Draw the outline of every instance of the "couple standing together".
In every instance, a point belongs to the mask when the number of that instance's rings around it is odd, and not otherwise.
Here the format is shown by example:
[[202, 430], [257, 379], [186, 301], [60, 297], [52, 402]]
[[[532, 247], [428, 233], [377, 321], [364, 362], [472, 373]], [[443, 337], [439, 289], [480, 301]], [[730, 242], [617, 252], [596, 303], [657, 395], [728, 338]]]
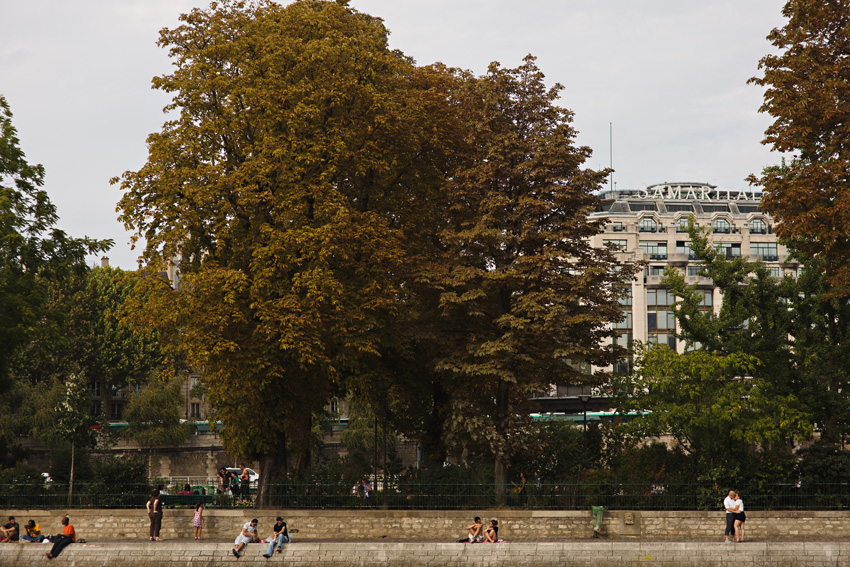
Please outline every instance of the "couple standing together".
[[746, 519], [743, 502], [739, 496], [734, 490], [730, 490], [728, 495], [724, 500], [724, 507], [726, 510], [726, 519], [725, 542], [730, 542], [730, 536], [734, 537], [736, 542], [744, 542], [744, 527]]

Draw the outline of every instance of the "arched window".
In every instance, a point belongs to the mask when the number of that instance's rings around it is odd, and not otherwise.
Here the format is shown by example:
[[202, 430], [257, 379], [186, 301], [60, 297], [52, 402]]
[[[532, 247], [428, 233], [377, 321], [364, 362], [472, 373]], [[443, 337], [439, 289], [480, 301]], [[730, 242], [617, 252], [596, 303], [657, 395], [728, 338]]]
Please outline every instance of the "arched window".
[[639, 232], [649, 232], [653, 233], [657, 232], [657, 223], [651, 218], [643, 218], [640, 222], [639, 228]]
[[750, 226], [750, 230], [751, 234], [767, 234], [767, 225], [763, 220], [759, 219], [752, 219]]
[[719, 218], [714, 221], [713, 226], [713, 233], [724, 233], [728, 234], [730, 231], [730, 227], [729, 222], [725, 219]]

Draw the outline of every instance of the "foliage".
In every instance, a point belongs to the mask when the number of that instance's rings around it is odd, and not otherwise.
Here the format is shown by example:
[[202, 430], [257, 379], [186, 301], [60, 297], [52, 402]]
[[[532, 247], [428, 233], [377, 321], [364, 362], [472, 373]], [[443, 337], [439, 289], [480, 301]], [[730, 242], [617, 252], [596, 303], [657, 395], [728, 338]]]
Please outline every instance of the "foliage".
[[800, 255], [806, 267], [798, 277], [774, 277], [761, 262], [751, 262], [743, 258], [727, 259], [712, 248], [706, 235], [690, 226], [691, 248], [703, 264], [702, 274], [712, 279], [724, 298], [718, 313], [702, 309], [703, 290], [687, 285], [681, 272], [669, 269], [664, 280], [678, 298], [674, 307], [680, 335], [694, 351], [681, 354], [662, 348], [640, 350], [642, 369], [635, 380], [624, 379], [624, 393], [635, 390], [637, 395], [623, 404], [623, 408], [652, 411], [637, 423], [643, 433], [656, 435], [671, 431], [687, 451], [696, 452], [698, 459], [689, 469], [713, 481], [734, 481], [728, 475], [729, 466], [741, 466], [738, 480], [745, 479], [753, 489], [788, 477], [793, 462], [792, 447], [811, 437], [812, 421], [821, 428], [821, 438], [831, 443], [846, 433], [850, 425], [847, 370], [841, 362], [846, 357], [850, 303], [832, 292], [823, 260]]
[[[33, 333], [33, 326], [42, 321], [51, 321], [56, 317], [47, 307], [47, 283], [86, 271], [85, 256], [89, 254], [107, 250], [111, 245], [111, 241], [85, 238], [72, 238], [54, 226], [58, 220], [56, 209], [43, 188], [45, 171], [42, 166], [29, 164], [19, 145], [17, 132], [12, 123], [12, 113], [4, 96], [0, 95], [0, 243], [0, 366], [0, 387], [5, 393], [16, 388], [11, 382], [9, 374], [12, 356], [17, 349], [28, 341]], [[1, 443], [17, 453], [16, 425], [8, 428], [5, 422], [0, 428]], [[0, 399], [0, 415], [8, 416], [15, 415], [17, 397], [3, 395]]]
[[178, 379], [164, 380], [153, 379], [140, 390], [132, 395], [124, 411], [124, 417], [127, 422], [130, 437], [140, 445], [151, 448], [161, 446], [179, 446], [185, 438], [191, 434], [191, 426], [187, 423], [181, 423], [180, 418], [183, 400], [181, 393], [182, 382]]
[[[599, 453], [589, 454], [586, 447], [587, 438], [582, 429], [571, 422], [552, 420], [541, 420], [533, 423], [524, 433], [523, 445], [528, 449], [525, 454], [517, 455], [512, 461], [513, 482], [518, 480], [519, 472], [523, 470], [530, 483], [532, 478], [540, 478], [547, 482], [555, 482], [567, 479], [575, 479], [580, 470], [588, 467], [589, 461], [594, 461]], [[598, 432], [598, 428], [591, 427], [588, 432], [592, 436]]]
[[791, 153], [793, 158], [784, 167], [768, 169], [758, 178], [751, 176], [750, 181], [765, 188], [761, 206], [777, 220], [776, 231], [781, 237], [791, 239], [807, 256], [821, 261], [834, 294], [847, 295], [850, 290], [850, 184], [846, 172], [850, 158], [850, 133], [846, 127], [850, 117], [850, 91], [846, 79], [850, 63], [850, 4], [845, 0], [787, 0], [782, 12], [787, 19], [785, 26], [773, 30], [767, 37], [779, 53], [767, 55], [759, 62], [764, 76], [753, 78], [750, 82], [766, 88], [761, 111], [771, 115], [775, 120], [767, 130], [763, 142], [776, 151]]
[[[341, 434], [341, 443], [348, 451], [347, 463], [354, 470], [359, 472], [359, 476], [371, 476], [374, 467], [383, 470], [383, 462], [384, 436], [386, 432], [386, 442], [388, 469], [387, 474], [394, 474], [401, 470], [402, 466], [397, 453], [398, 438], [394, 432], [388, 430], [386, 424], [378, 417], [377, 438], [375, 427], [375, 415], [365, 408], [360, 407], [354, 403], [350, 406], [348, 426]], [[375, 454], [379, 460], [375, 464]]]
[[761, 388], [765, 396], [773, 396], [780, 405], [789, 402], [793, 411], [803, 412], [822, 429], [823, 438], [833, 442], [850, 431], [850, 392], [847, 387], [850, 375], [842, 361], [850, 352], [850, 301], [835, 295], [822, 260], [793, 251], [806, 266], [798, 277], [774, 277], [764, 265], [741, 258], [727, 259], [712, 248], [706, 235], [690, 227], [691, 249], [703, 262], [703, 273], [712, 279], [722, 295], [723, 302], [717, 316], [700, 308], [703, 291], [693, 286], [687, 286], [681, 273], [670, 270], [665, 281], [680, 299], [674, 307], [682, 338], [704, 350], [726, 353], [743, 353], [754, 356], [760, 361], [754, 375], [763, 381]]
[[701, 467], [706, 470], [727, 465], [755, 444], [784, 443], [788, 438], [804, 438], [809, 426], [804, 414], [795, 409], [797, 403], [793, 396], [774, 397], [765, 378], [754, 371], [760, 362], [752, 356], [742, 353], [725, 354], [700, 350], [680, 354], [663, 345], [648, 347], [637, 345], [636, 352], [640, 365], [633, 377], [623, 377], [619, 390], [630, 394], [619, 397], [618, 407], [625, 411], [640, 411], [643, 415], [629, 424], [647, 438], [669, 434], [689, 453], [694, 455]]
[[596, 203], [595, 193], [609, 172], [581, 169], [591, 149], [575, 145], [571, 111], [555, 105], [562, 86], [547, 87], [531, 55], [519, 68], [506, 69], [493, 62], [485, 77], [464, 79], [465, 125], [472, 149], [450, 181], [447, 208], [447, 226], [437, 234], [439, 245], [432, 260], [422, 269], [421, 278], [440, 318], [436, 323], [433, 371], [443, 380], [438, 394], [446, 397], [443, 431], [448, 444], [465, 450], [482, 451], [495, 458], [497, 487], [505, 484], [507, 467], [513, 455], [522, 452], [520, 431], [528, 425], [528, 396], [551, 385], [602, 381], [604, 375], [589, 376], [581, 370], [583, 365], [607, 366], [621, 354], [604, 339], [610, 335], [608, 323], [621, 318], [616, 285], [631, 278], [630, 268], [620, 269], [610, 251], [591, 248], [588, 238], [600, 230], [601, 224], [588, 218]]
[[850, 476], [850, 452], [836, 444], [819, 441], [799, 451], [797, 455], [798, 461], [795, 470], [798, 480], [806, 484], [832, 483], [837, 484], [845, 484]]
[[[330, 397], [347, 391], [344, 383], [378, 357], [382, 342], [392, 337], [404, 261], [403, 238], [434, 177], [442, 175], [452, 123], [434, 123], [449, 105], [436, 83], [442, 72], [417, 69], [410, 60], [387, 47], [387, 31], [380, 21], [336, 2], [297, 2], [285, 7], [270, 3], [223, 2], [181, 16], [181, 26], [161, 31], [159, 45], [169, 48], [176, 67], [172, 74], [154, 79], [154, 86], [174, 96], [168, 108], [177, 116], [149, 138], [148, 162], [138, 171], [125, 173], [119, 182], [124, 193], [119, 205], [122, 221], [147, 243], [143, 257], [150, 271], [134, 313], [136, 321], [159, 329], [171, 356], [183, 355], [194, 368], [202, 368], [209, 401], [226, 426], [222, 433], [228, 452], [238, 457], [261, 458], [261, 480], [287, 467], [286, 446], [295, 447], [302, 455], [308, 450], [312, 419]], [[178, 279], [173, 288], [157, 274], [175, 261]]]

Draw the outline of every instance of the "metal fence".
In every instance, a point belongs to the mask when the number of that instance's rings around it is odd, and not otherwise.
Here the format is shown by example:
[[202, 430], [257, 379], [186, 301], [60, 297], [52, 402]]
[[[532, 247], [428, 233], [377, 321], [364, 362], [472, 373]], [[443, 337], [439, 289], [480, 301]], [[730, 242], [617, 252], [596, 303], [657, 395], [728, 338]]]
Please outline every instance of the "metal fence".
[[[521, 509], [566, 510], [587, 509], [594, 506], [625, 510], [719, 510], [727, 488], [694, 484], [679, 484], [561, 483], [530, 485], [521, 493], [514, 484], [498, 492], [492, 484], [443, 484], [397, 481], [384, 490], [380, 484], [372, 492], [343, 484], [293, 483], [268, 485], [265, 503], [270, 508], [308, 509], [366, 509], [370, 508], [458, 510], [504, 507]], [[767, 485], [750, 490], [745, 486], [736, 486], [749, 510], [850, 510], [850, 483], [797, 485], [792, 483]], [[143, 508], [152, 490], [150, 485], [125, 486], [111, 490], [107, 487], [81, 484], [74, 487], [70, 508]], [[48, 485], [32, 485], [22, 484], [0, 485], [0, 509], [68, 509], [68, 486], [57, 483]], [[208, 507], [225, 508], [255, 507], [257, 492], [253, 487], [247, 497], [238, 491], [222, 493], [212, 485], [192, 485], [196, 494], [181, 496], [171, 494], [164, 499], [166, 507], [192, 507], [200, 500]], [[180, 490], [181, 486], [169, 486], [170, 491]]]

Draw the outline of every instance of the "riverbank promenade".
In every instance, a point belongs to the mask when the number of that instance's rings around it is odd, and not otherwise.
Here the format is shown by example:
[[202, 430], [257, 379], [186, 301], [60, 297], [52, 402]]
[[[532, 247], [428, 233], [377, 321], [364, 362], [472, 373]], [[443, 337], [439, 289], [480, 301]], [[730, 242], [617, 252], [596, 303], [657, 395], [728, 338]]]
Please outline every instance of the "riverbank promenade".
[[[442, 567], [458, 565], [474, 567], [623, 566], [650, 565], [654, 566], [817, 567], [850, 566], [850, 511], [748, 511], [746, 543], [724, 543], [725, 512], [719, 511], [653, 511], [605, 510], [600, 538], [594, 540], [591, 510], [538, 510], [492, 509], [473, 511], [417, 510], [312, 510], [206, 509], [202, 542], [193, 539], [192, 508], [165, 509], [161, 533], [166, 542], [148, 542], [149, 521], [145, 509], [0, 510], [0, 520], [13, 514], [21, 525], [33, 518], [47, 535], [61, 530], [60, 519], [67, 513], [83, 543], [70, 544], [56, 560], [47, 560], [48, 544], [0, 544], [0, 567], [15, 567], [44, 564], [80, 567], [128, 567], [248, 565], [271, 564], [323, 567], [363, 567], [382, 565], [405, 567]], [[264, 559], [265, 544], [249, 544], [239, 560], [232, 555], [233, 541], [245, 522], [257, 517], [260, 537], [268, 537], [277, 515], [286, 519], [294, 542], [285, 545], [283, 553]], [[507, 543], [487, 544], [458, 544], [474, 515], [499, 520], [499, 536]]]
[[511, 542], [495, 544], [468, 544], [431, 541], [329, 541], [297, 542], [285, 545], [282, 553], [264, 559], [266, 544], [249, 544], [238, 559], [232, 555], [233, 542], [215, 541], [168, 541], [155, 543], [134, 541], [104, 540], [70, 545], [55, 559], [49, 560], [44, 556], [51, 546], [36, 544], [7, 544], [0, 546], [0, 567], [18, 567], [44, 564], [80, 567], [148, 567], [268, 565], [327, 567], [357, 567], [376, 566], [401, 567], [443, 567], [454, 566], [485, 567], [561, 567], [566, 566], [619, 567], [641, 565], [671, 567], [717, 567], [733, 565], [737, 567], [823, 567], [850, 566], [850, 542], [825, 541], [803, 542], [754, 541], [739, 543], [680, 541], [612, 541], [600, 540], [551, 542]]

